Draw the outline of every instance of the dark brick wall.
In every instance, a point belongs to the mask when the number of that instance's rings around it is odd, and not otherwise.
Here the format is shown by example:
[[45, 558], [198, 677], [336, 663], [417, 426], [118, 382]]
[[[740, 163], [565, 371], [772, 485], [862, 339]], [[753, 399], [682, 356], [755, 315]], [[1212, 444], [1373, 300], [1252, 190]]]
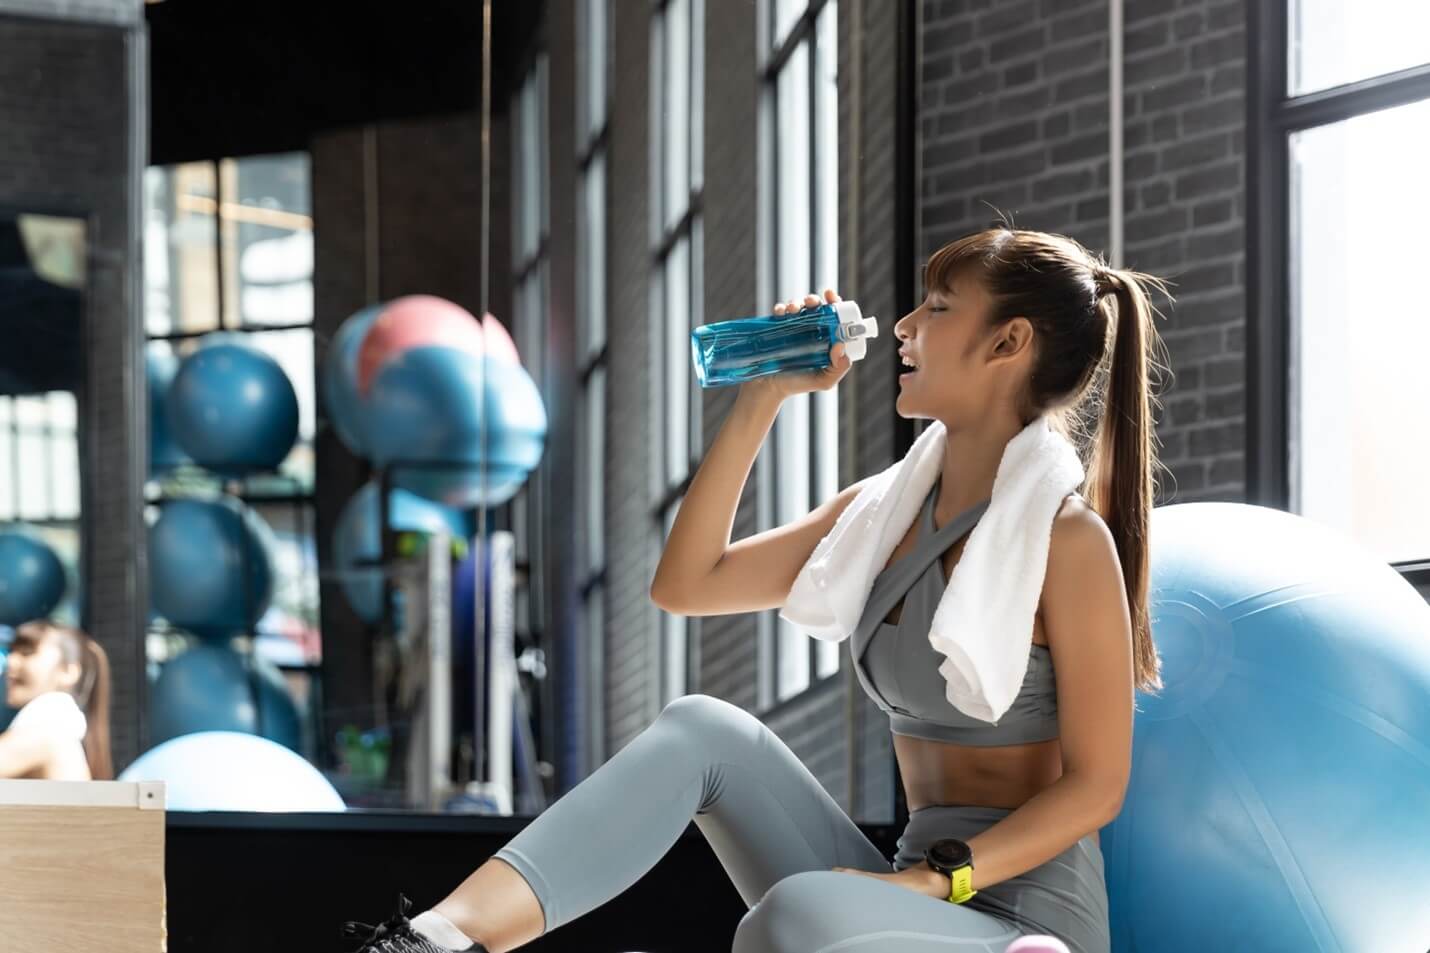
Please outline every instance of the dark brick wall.
[[[373, 127], [375, 150], [370, 171], [364, 129], [355, 128], [322, 134], [310, 143], [314, 220], [315, 374], [320, 374], [327, 349], [343, 320], [373, 300], [385, 300], [415, 292], [443, 296], [478, 314], [480, 309], [480, 119], [476, 112], [449, 116], [384, 123]], [[325, 709], [329, 725], [373, 723], [372, 646], [365, 625], [353, 614], [335, 580], [325, 577], [321, 584]], [[368, 477], [368, 465], [352, 456], [325, 423], [326, 409], [320, 403], [316, 455], [316, 532], [320, 566], [332, 566], [331, 538], [341, 507]], [[508, 198], [505, 189], [492, 188], [491, 311], [505, 321], [510, 313]], [[510, 150], [505, 113], [492, 117], [492, 172], [495, 183], [507, 181]], [[376, 256], [369, 261], [369, 228], [376, 234]], [[489, 515], [488, 526], [501, 526], [497, 513]]]
[[654, 546], [656, 538], [649, 473], [650, 448], [657, 445], [649, 408], [650, 352], [649, 289], [652, 261], [649, 246], [649, 10], [646, 4], [612, 3], [613, 83], [608, 162], [608, 338], [610, 347], [607, 402], [606, 617], [605, 693], [608, 755], [618, 751], [651, 721], [658, 711], [659, 691], [658, 615], [647, 594], [655, 571]]
[[83, 22], [64, 23], [6, 16], [11, 4], [0, 4], [0, 206], [82, 216], [88, 219], [85, 382], [80, 430], [85, 471], [83, 475], [84, 623], [110, 656], [113, 683], [112, 746], [117, 771], [140, 753], [146, 691], [141, 607], [146, 589], [142, 486], [146, 459], [143, 368], [138, 287], [138, 189], [145, 151], [141, 94], [145, 64], [142, 35], [108, 23], [137, 21], [137, 12], [95, 1], [68, 11]]
[[1175, 377], [1165, 395], [1160, 433], [1164, 460], [1173, 472], [1168, 488], [1181, 500], [1245, 498], [1245, 364], [1245, 9], [1241, 0], [1202, 1], [1175, 7], [1164, 0], [1129, 0], [1126, 11], [1125, 123], [1126, 179], [1126, 260], [1135, 267], [1174, 278], [1176, 303], [1162, 327]]
[[[1245, 33], [1243, 6], [1238, 0], [1127, 0], [1124, 25], [1124, 264], [1174, 280], [1175, 308], [1159, 301], [1167, 317], [1157, 327], [1167, 343], [1172, 371], [1158, 428], [1163, 461], [1170, 470], [1159, 502], [1244, 497], [1244, 139]], [[927, 0], [923, 6], [921, 107], [922, 209], [919, 250], [925, 257], [946, 241], [991, 220], [990, 205], [1012, 213], [1018, 225], [1068, 233], [1093, 249], [1105, 252], [1109, 234], [1109, 132], [1108, 9], [1106, 0]]]

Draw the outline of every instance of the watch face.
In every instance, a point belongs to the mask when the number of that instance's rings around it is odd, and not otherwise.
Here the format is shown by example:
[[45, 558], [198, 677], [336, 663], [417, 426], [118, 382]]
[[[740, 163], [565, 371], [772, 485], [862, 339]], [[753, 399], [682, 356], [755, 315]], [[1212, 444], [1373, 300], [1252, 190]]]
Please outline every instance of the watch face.
[[952, 838], [946, 838], [935, 842], [929, 847], [929, 858], [931, 863], [950, 871], [971, 864], [971, 850], [965, 841]]

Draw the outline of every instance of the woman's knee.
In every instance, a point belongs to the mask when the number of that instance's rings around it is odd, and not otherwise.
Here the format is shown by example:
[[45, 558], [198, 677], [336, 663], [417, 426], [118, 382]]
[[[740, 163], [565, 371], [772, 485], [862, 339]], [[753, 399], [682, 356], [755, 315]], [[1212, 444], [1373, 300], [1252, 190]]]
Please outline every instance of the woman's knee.
[[836, 896], [840, 887], [852, 884], [851, 875], [833, 871], [813, 870], [789, 875], [776, 882], [739, 922], [734, 938], [732, 953], [796, 953], [818, 948], [833, 925], [833, 912], [838, 909]]
[[699, 731], [708, 731], [726, 728], [737, 728], [750, 729], [752, 721], [756, 726], [764, 725], [756, 717], [740, 707], [722, 699], [702, 693], [693, 693], [675, 698], [666, 704], [658, 717], [657, 721]]

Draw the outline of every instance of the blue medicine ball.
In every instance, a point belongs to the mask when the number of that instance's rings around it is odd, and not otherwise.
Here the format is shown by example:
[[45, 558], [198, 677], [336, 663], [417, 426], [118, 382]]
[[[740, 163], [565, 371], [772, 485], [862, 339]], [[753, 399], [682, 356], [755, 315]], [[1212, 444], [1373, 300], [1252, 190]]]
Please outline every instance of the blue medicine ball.
[[231, 497], [221, 497], [215, 500], [179, 499], [161, 505], [159, 518], [149, 531], [150, 590], [152, 608], [170, 622], [205, 636], [219, 636], [250, 631], [267, 609], [273, 595], [272, 551], [273, 533], [261, 516]]
[[199, 464], [220, 474], [237, 476], [253, 471], [274, 469], [289, 455], [298, 434], [299, 413], [297, 398], [292, 383], [275, 359], [255, 348], [236, 342], [232, 336], [225, 336], [196, 350], [181, 362], [166, 397], [167, 416], [176, 442]]
[[66, 579], [63, 565], [51, 547], [42, 540], [26, 533], [0, 532], [0, 624], [14, 626], [27, 621], [48, 616], [64, 597]]
[[[352, 608], [364, 621], [377, 622], [382, 616], [382, 570], [376, 563], [381, 557], [381, 534], [380, 489], [376, 481], [370, 481], [353, 494], [340, 513], [333, 537], [334, 561], [340, 572], [340, 584]], [[390, 493], [389, 521], [393, 530], [435, 532], [442, 529], [456, 538], [465, 538], [469, 531], [465, 514], [398, 488]]]
[[147, 386], [150, 420], [150, 475], [156, 474], [191, 461], [175, 441], [169, 425], [166, 398], [179, 365], [179, 359], [170, 351], [151, 346], [146, 352], [146, 366]]
[[374, 462], [381, 466], [427, 462], [434, 465], [456, 461], [455, 465], [430, 467], [398, 466], [393, 472], [392, 482], [424, 497], [457, 506], [498, 505], [513, 497], [541, 458], [548, 421], [540, 393], [524, 368], [511, 362], [482, 359], [467, 352], [445, 347], [414, 347], [389, 360], [374, 378], [367, 404], [367, 431]]
[[260, 734], [293, 750], [301, 749], [301, 717], [281, 672], [270, 661], [241, 655], [226, 645], [199, 642], [165, 664], [151, 691], [151, 739], [155, 744], [192, 732], [222, 730]]
[[1398, 573], [1337, 530], [1280, 510], [1232, 503], [1193, 503], [1157, 508], [1151, 522], [1150, 612], [1165, 683], [1159, 695], [1137, 693], [1131, 780], [1120, 815], [1101, 834], [1116, 953], [1162, 953], [1421, 950], [1430, 940], [1430, 631], [1430, 606]]
[[378, 303], [358, 311], [341, 324], [324, 357], [322, 371], [322, 390], [325, 412], [340, 440], [355, 455], [366, 457], [368, 453], [367, 442], [363, 430], [364, 418], [357, 386], [358, 354], [365, 336], [384, 306]]
[[172, 811], [312, 812], [341, 812], [347, 808], [338, 792], [319, 770], [290, 750], [274, 742], [253, 735], [223, 731], [204, 731], [178, 737], [151, 748], [122, 772], [118, 780], [130, 782], [149, 780], [165, 781], [166, 809]]

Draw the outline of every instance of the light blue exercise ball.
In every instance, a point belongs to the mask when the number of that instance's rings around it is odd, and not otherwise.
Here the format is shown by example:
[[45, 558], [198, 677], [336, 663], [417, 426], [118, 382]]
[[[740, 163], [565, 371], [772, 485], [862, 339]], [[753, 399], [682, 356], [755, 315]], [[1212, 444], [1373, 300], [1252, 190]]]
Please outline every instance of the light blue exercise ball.
[[149, 473], [153, 475], [191, 461], [187, 455], [174, 439], [169, 423], [166, 399], [179, 365], [179, 361], [172, 351], [151, 345], [146, 351], [146, 370], [150, 428], [150, 462]]
[[159, 517], [148, 533], [151, 606], [169, 622], [205, 636], [221, 636], [250, 631], [270, 605], [274, 586], [271, 557], [274, 545], [272, 530], [257, 512], [231, 497], [223, 496], [213, 500], [177, 499], [162, 504]]
[[364, 337], [385, 305], [375, 304], [358, 311], [343, 321], [324, 356], [322, 371], [322, 390], [325, 412], [341, 442], [356, 456], [366, 457], [369, 453], [363, 428], [364, 420], [358, 389], [358, 356]]
[[173, 811], [312, 812], [343, 812], [347, 807], [338, 792], [320, 771], [294, 752], [274, 742], [254, 735], [222, 731], [204, 731], [178, 737], [151, 748], [119, 774], [119, 781], [165, 781], [166, 809]]
[[166, 411], [175, 441], [197, 463], [222, 475], [238, 476], [255, 471], [275, 469], [289, 454], [297, 437], [299, 418], [297, 397], [291, 382], [276, 360], [256, 348], [240, 343], [230, 334], [199, 348], [181, 362], [166, 397]]
[[[340, 584], [349, 603], [361, 619], [376, 623], [382, 615], [382, 569], [377, 563], [381, 556], [381, 535], [380, 488], [376, 481], [368, 481], [343, 506], [334, 530], [333, 545], [334, 561], [340, 572]], [[390, 492], [389, 523], [394, 530], [431, 532], [444, 531], [457, 538], [465, 538], [469, 532], [468, 519], [464, 513], [398, 488]]]
[[1430, 679], [1430, 605], [1401, 575], [1338, 530], [1280, 510], [1233, 503], [1190, 503], [1154, 509], [1150, 530], [1152, 627], [1164, 668], [1161, 694], [1137, 693], [1131, 779], [1122, 811], [1102, 835], [1115, 953], [1201, 953], [1216, 949], [1269, 953], [1418, 951], [1430, 943]]
[[24, 532], [7, 531], [0, 534], [0, 624], [13, 626], [49, 615], [63, 598], [66, 586], [65, 569], [53, 549], [41, 539]]
[[426, 498], [456, 506], [498, 505], [512, 498], [541, 459], [548, 419], [538, 388], [520, 363], [487, 359], [448, 347], [413, 347], [388, 360], [374, 378], [367, 400], [367, 432], [375, 464], [393, 468], [393, 483]]
[[199, 731], [223, 730], [257, 734], [296, 750], [302, 748], [301, 715], [281, 672], [271, 663], [261, 658], [241, 655], [227, 645], [199, 642], [163, 665], [151, 691], [150, 722], [151, 740], [156, 743]]

